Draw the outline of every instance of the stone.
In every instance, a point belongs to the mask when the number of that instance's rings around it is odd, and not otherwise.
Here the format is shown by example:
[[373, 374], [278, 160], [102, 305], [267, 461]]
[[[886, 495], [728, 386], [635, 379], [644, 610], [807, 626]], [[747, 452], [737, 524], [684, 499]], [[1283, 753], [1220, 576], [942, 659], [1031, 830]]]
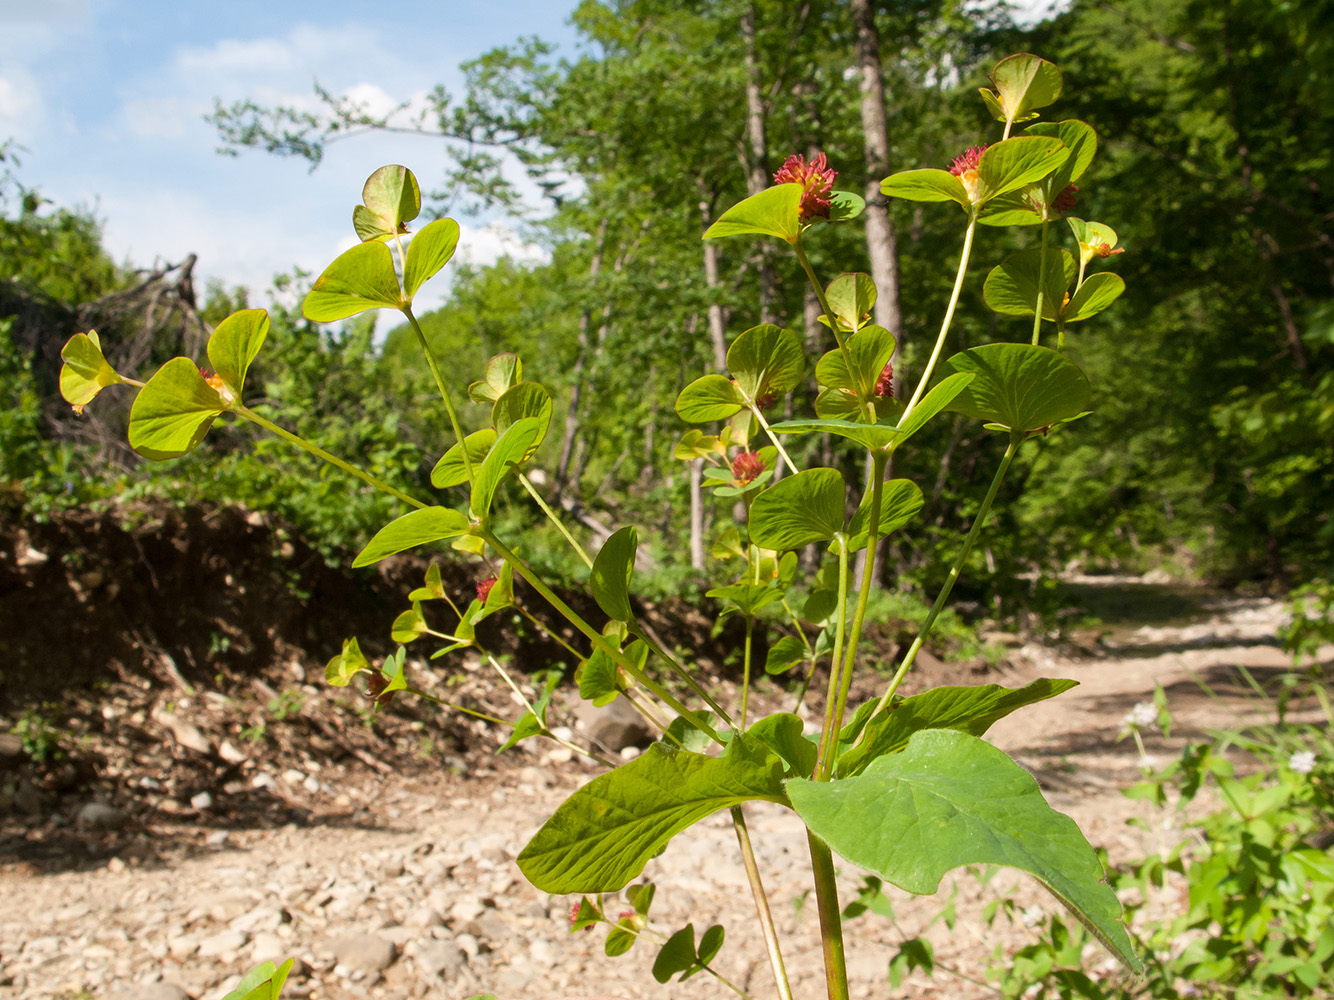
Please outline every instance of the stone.
[[214, 802], [212, 795], [209, 792], [205, 791], [196, 794], [190, 798], [190, 804], [192, 808], [202, 811], [210, 810], [213, 806]]
[[181, 987], [173, 983], [164, 981], [142, 983], [132, 988], [113, 992], [106, 995], [106, 1000], [191, 1000], [190, 994]]
[[207, 756], [213, 754], [213, 745], [197, 727], [181, 719], [173, 713], [156, 708], [153, 713], [153, 720], [168, 730], [177, 744], [186, 749]]
[[75, 824], [78, 829], [90, 832], [96, 832], [118, 830], [125, 826], [129, 819], [128, 813], [118, 807], [101, 802], [94, 801], [85, 804], [79, 808], [75, 816]]
[[618, 754], [627, 747], [648, 745], [653, 739], [653, 733], [643, 718], [624, 697], [620, 696], [605, 706], [598, 707], [589, 702], [580, 702], [576, 709], [576, 719], [585, 735], [608, 750]]
[[27, 755], [24, 751], [21, 737], [16, 734], [8, 733], [0, 733], [0, 770], [18, 767], [27, 760]]
[[200, 957], [213, 957], [223, 959], [228, 961], [232, 960], [248, 940], [248, 936], [245, 932], [236, 930], [226, 930], [201, 939], [198, 946], [198, 953]]
[[355, 973], [360, 972], [369, 977], [379, 975], [392, 964], [397, 955], [397, 949], [393, 942], [373, 935], [357, 935], [331, 939], [322, 950], [333, 955], [338, 965]]
[[226, 763], [237, 765], [245, 762], [248, 758], [246, 754], [229, 741], [224, 740], [218, 747], [218, 754]]
[[466, 963], [465, 953], [455, 941], [431, 940], [420, 945], [413, 957], [417, 969], [424, 974], [448, 981], [457, 978]]

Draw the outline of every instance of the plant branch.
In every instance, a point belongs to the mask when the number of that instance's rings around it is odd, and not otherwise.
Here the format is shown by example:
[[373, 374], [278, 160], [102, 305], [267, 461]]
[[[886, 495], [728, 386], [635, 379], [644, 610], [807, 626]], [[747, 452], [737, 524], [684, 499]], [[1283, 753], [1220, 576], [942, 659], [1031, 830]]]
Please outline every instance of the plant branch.
[[958, 270], [941, 328], [924, 373], [904, 411], [899, 421], [900, 425], [907, 419], [925, 391], [943, 347], [961, 292], [971, 252], [973, 238], [976, 227], [976, 216], [975, 211], [970, 216], [966, 231]]

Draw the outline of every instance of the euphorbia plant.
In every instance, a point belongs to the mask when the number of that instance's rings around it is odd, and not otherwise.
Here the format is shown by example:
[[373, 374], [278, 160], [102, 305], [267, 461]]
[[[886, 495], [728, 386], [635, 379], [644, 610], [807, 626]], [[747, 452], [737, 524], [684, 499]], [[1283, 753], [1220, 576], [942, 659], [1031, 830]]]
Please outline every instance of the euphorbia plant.
[[[553, 401], [512, 353], [494, 357], [467, 395], [487, 413], [482, 427], [467, 435], [411, 306], [418, 289], [448, 262], [458, 239], [458, 225], [445, 218], [407, 234], [421, 206], [417, 182], [403, 166], [382, 167], [368, 180], [352, 220], [362, 242], [336, 259], [315, 282], [302, 309], [311, 321], [336, 321], [373, 308], [398, 309], [409, 322], [445, 403], [455, 435], [431, 473], [444, 502], [414, 498], [286, 431], [243, 404], [246, 370], [263, 345], [268, 319], [260, 309], [239, 312], [218, 325], [207, 346], [212, 375], [184, 357], [169, 362], [144, 384], [121, 376], [104, 363], [95, 335], [78, 335], [66, 347], [61, 389], [80, 407], [110, 384], [136, 386], [129, 441], [147, 458], [170, 458], [191, 450], [220, 415], [252, 420], [414, 508], [378, 531], [353, 562], [356, 567], [442, 540], [494, 568], [467, 604], [445, 589], [435, 564], [390, 629], [398, 651], [374, 667], [351, 637], [325, 671], [331, 684], [346, 685], [363, 672], [379, 705], [411, 687], [405, 646], [433, 642], [432, 659], [464, 651], [487, 659], [522, 699], [522, 690], [476, 640], [477, 622], [512, 607], [542, 627], [515, 598], [516, 574], [581, 634], [575, 653], [580, 697], [602, 704], [623, 695], [662, 733], [643, 756], [610, 769], [569, 796], [520, 853], [517, 864], [536, 888], [584, 897], [571, 914], [572, 931], [608, 923], [607, 951], [620, 954], [642, 937], [659, 944], [653, 975], [661, 982], [708, 971], [723, 942], [722, 928], [658, 930], [650, 925], [651, 883], [631, 884], [674, 836], [717, 810], [729, 810], [764, 936], [777, 997], [791, 998], [782, 949], [747, 831], [745, 804], [760, 799], [790, 808], [806, 824], [830, 998], [849, 996], [833, 854], [912, 893], [933, 893], [946, 872], [969, 863], [1010, 865], [1033, 875], [1128, 967], [1139, 967], [1098, 860], [1073, 821], [1049, 808], [1029, 773], [980, 737], [995, 720], [1074, 686], [1074, 681], [1043, 679], [1021, 687], [939, 687], [905, 698], [896, 694], [986, 524], [1001, 482], [1024, 442], [1084, 416], [1091, 388], [1080, 368], [1042, 341], [1045, 320], [1061, 347], [1067, 326], [1103, 310], [1125, 287], [1117, 276], [1087, 268], [1115, 252], [1116, 234], [1106, 225], [1069, 218], [1079, 255], [1053, 245], [1050, 224], [1066, 212], [1097, 145], [1094, 131], [1079, 120], [1015, 127], [1058, 98], [1062, 80], [1054, 65], [1024, 53], [1000, 62], [983, 97], [1004, 128], [998, 141], [963, 152], [949, 169], [909, 170], [884, 179], [882, 190], [894, 198], [955, 203], [963, 214], [962, 254], [937, 338], [906, 402], [893, 396], [894, 335], [868, 321], [877, 290], [864, 273], [819, 280], [804, 250], [825, 225], [856, 219], [864, 205], [856, 195], [832, 190], [835, 176], [823, 157], [788, 159], [769, 188], [732, 207], [703, 236], [775, 238], [789, 245], [820, 303], [833, 347], [812, 365], [818, 390], [812, 416], [770, 424], [764, 407], [800, 386], [812, 366], [799, 335], [770, 324], [737, 335], [727, 354], [728, 374], [707, 374], [681, 389], [675, 409], [687, 423], [715, 425], [686, 431], [675, 449], [678, 459], [704, 461], [713, 491], [747, 515], [714, 544], [721, 575], [709, 595], [745, 623], [740, 703], [724, 706], [638, 621], [633, 598], [638, 529], [622, 526], [590, 557], [525, 475], [549, 428]], [[879, 697], [850, 707], [849, 692], [876, 570], [876, 541], [912, 523], [924, 501], [914, 482], [884, 477], [891, 457], [945, 410], [974, 418], [1006, 438], [1004, 456], [928, 617]], [[606, 621], [592, 622], [564, 602], [499, 533], [492, 516], [495, 497], [513, 479], [557, 526], [588, 570], [588, 586]], [[942, 359], [979, 226], [1040, 226], [1038, 245], [993, 267], [983, 286], [985, 302], [999, 313], [1033, 318], [1020, 343], [991, 343]], [[753, 718], [750, 697], [757, 616], [781, 608], [793, 632], [770, 645], [765, 672], [794, 675], [799, 708], [819, 671], [828, 673], [819, 732], [808, 736], [796, 710]], [[851, 517], [845, 477], [835, 468], [801, 468], [784, 443], [806, 434], [837, 435], [868, 454], [872, 476]], [[548, 723], [551, 683], [511, 726], [505, 747], [534, 736], [555, 738]], [[794, 607], [799, 548], [822, 545], [829, 556]], [[624, 889], [633, 909], [609, 917], [603, 895]], [[853, 580], [852, 557], [867, 550], [860, 580]]]

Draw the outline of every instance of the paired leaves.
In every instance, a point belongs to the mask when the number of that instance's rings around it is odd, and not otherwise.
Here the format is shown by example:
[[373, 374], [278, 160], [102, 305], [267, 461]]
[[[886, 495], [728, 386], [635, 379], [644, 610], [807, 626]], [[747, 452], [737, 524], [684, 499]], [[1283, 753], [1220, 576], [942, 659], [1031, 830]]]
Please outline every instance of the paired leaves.
[[992, 76], [996, 91], [980, 88], [982, 98], [997, 120], [1010, 124], [1036, 117], [1036, 109], [1048, 106], [1060, 96], [1062, 89], [1062, 79], [1059, 69], [1053, 64], [1033, 54], [1021, 53], [1003, 59], [995, 67]]
[[313, 322], [330, 322], [347, 318], [371, 309], [384, 308], [401, 308], [402, 297], [390, 250], [385, 244], [374, 240], [354, 246], [335, 259], [317, 279], [303, 302], [302, 314]]
[[1050, 426], [1076, 418], [1086, 411], [1091, 390], [1087, 379], [1079, 368], [1054, 350], [1039, 346], [1004, 343], [985, 345], [955, 355], [945, 362], [953, 371], [974, 374], [974, 378], [950, 405], [950, 409], [999, 427], [1020, 433], [1040, 431]]
[[59, 378], [59, 385], [62, 397], [79, 411], [96, 397], [103, 388], [125, 381], [104, 358], [97, 333], [91, 330], [87, 333], [78, 333], [67, 342], [61, 353], [63, 363]]
[[363, 204], [355, 207], [353, 213], [353, 226], [362, 242], [386, 240], [407, 231], [405, 223], [418, 217], [421, 205], [419, 186], [412, 172], [405, 167], [396, 164], [381, 167], [373, 172], [363, 186]]
[[227, 406], [217, 390], [208, 384], [193, 361], [179, 356], [165, 363], [136, 396], [131, 412], [128, 438], [130, 445], [147, 459], [160, 460], [178, 457], [192, 450]]

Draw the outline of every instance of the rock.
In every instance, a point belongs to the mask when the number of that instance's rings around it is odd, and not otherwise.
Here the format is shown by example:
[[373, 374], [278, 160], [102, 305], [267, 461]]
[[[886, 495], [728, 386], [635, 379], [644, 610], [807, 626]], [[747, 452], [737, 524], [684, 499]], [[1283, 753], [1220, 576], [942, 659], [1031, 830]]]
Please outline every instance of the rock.
[[200, 957], [216, 957], [228, 962], [232, 961], [240, 950], [247, 942], [248, 936], [245, 932], [236, 930], [228, 930], [211, 935], [200, 940], [198, 947], [198, 953]]
[[12, 733], [0, 733], [0, 770], [15, 768], [23, 764], [27, 759], [27, 755], [24, 751], [21, 737]]
[[205, 791], [192, 796], [190, 800], [190, 804], [193, 808], [201, 811], [205, 811], [211, 809], [213, 805], [213, 799], [210, 793]]
[[445, 921], [441, 914], [433, 908], [427, 907], [416, 911], [409, 916], [406, 922], [409, 927], [430, 928], [444, 925]]
[[240, 750], [233, 744], [229, 741], [224, 740], [218, 747], [218, 754], [221, 759], [227, 763], [235, 765], [243, 763], [248, 759], [247, 755]]
[[92, 801], [79, 808], [75, 816], [75, 824], [78, 829], [91, 832], [109, 831], [121, 829], [129, 820], [129, 815], [122, 809], [102, 802]]
[[197, 727], [179, 718], [173, 713], [160, 709], [154, 709], [153, 719], [169, 731], [177, 744], [186, 749], [207, 756], [213, 754], [213, 745]]
[[176, 984], [164, 981], [144, 983], [132, 988], [113, 992], [106, 995], [106, 1000], [191, 1000], [190, 994]]
[[576, 709], [576, 716], [581, 729], [589, 738], [613, 752], [618, 753], [629, 746], [646, 745], [652, 740], [652, 733], [646, 722], [624, 697], [618, 696], [613, 702], [601, 707], [594, 706], [591, 702], [581, 702]]
[[355, 973], [360, 972], [369, 977], [376, 977], [392, 964], [397, 954], [397, 948], [392, 942], [373, 935], [358, 935], [332, 939], [323, 950], [333, 955], [338, 965]]
[[471, 934], [464, 933], [456, 936], [454, 940], [458, 948], [470, 958], [476, 958], [480, 952], [480, 945], [477, 939]]
[[462, 970], [466, 962], [465, 954], [455, 941], [431, 940], [420, 945], [413, 957], [418, 970], [427, 975], [436, 977], [448, 981], [457, 977]]
[[276, 789], [277, 783], [274, 777], [266, 772], [260, 771], [255, 774], [251, 780], [251, 786], [256, 789], [267, 789], [271, 790]]

